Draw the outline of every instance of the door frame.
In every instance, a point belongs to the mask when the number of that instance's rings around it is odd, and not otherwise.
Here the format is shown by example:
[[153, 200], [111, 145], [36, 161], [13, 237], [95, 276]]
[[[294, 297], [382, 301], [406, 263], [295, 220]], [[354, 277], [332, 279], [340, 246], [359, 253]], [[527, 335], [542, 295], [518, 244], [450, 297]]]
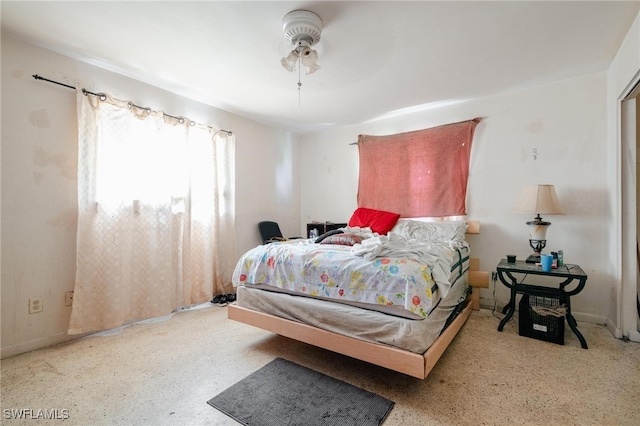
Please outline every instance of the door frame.
[[621, 143], [618, 156], [620, 191], [621, 196], [619, 202], [621, 231], [621, 283], [617, 301], [618, 327], [622, 334], [622, 338], [640, 342], [640, 333], [638, 327], [638, 313], [636, 305], [638, 296], [638, 268], [637, 236], [638, 227], [636, 187], [639, 183], [636, 167], [637, 161], [637, 138], [640, 137], [637, 133], [637, 116], [636, 111], [640, 106], [640, 73], [630, 83], [629, 88], [621, 98], [619, 102], [620, 114], [619, 130]]

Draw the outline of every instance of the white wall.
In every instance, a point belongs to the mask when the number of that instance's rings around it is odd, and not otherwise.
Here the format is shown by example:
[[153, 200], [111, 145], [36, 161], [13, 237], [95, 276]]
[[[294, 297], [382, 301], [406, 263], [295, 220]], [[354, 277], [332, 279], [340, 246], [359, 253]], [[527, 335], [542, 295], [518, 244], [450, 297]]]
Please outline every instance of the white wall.
[[[580, 264], [589, 277], [584, 291], [571, 300], [578, 319], [604, 323], [608, 310], [611, 260], [607, 245], [607, 230], [612, 220], [608, 204], [609, 187], [604, 159], [607, 155], [606, 138], [606, 74], [598, 73], [577, 78], [388, 119], [335, 129], [302, 137], [299, 151], [306, 167], [301, 170], [301, 217], [303, 222], [310, 219], [347, 221], [356, 206], [358, 166], [357, 147], [348, 144], [356, 141], [358, 134], [383, 135], [421, 129], [483, 116], [477, 128], [473, 144], [468, 193], [468, 218], [481, 221], [481, 235], [469, 237], [474, 251], [480, 258], [482, 270], [495, 271], [496, 264], [508, 253], [514, 253], [523, 258], [531, 252], [525, 222], [534, 218], [511, 212], [525, 184], [546, 183], [554, 184], [567, 215], [544, 217], [552, 223], [547, 234], [547, 251], [564, 249], [566, 262]], [[508, 301], [507, 288], [498, 283], [496, 294], [500, 306]], [[492, 288], [480, 292], [484, 306], [492, 306]], [[384, 174], [384, 164], [380, 164], [380, 172]]]
[[[75, 269], [76, 185], [77, 146], [76, 141], [75, 91], [33, 79], [32, 73], [73, 85], [79, 85], [93, 91], [104, 91], [122, 99], [130, 99], [137, 104], [163, 110], [172, 115], [184, 115], [197, 121], [233, 131], [236, 137], [236, 210], [237, 250], [240, 254], [259, 243], [257, 222], [267, 218], [279, 221], [285, 233], [297, 233], [299, 224], [299, 187], [296, 140], [287, 133], [190, 100], [145, 84], [14, 39], [2, 33], [2, 87], [2, 232], [1, 331], [2, 357], [8, 356], [69, 339], [66, 334], [70, 312], [64, 301], [64, 292], [73, 290]], [[28, 298], [43, 297], [43, 313], [28, 315]]]

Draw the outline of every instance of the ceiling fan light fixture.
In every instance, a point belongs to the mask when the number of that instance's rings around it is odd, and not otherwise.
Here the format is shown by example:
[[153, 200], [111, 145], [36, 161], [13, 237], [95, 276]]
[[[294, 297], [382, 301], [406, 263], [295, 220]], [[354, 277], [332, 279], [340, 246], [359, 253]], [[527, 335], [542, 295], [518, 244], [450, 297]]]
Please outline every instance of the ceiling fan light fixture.
[[296, 51], [291, 51], [288, 56], [281, 59], [281, 63], [284, 68], [291, 72], [295, 71], [296, 64], [298, 60], [298, 55]]
[[291, 71], [295, 71], [297, 61], [307, 69], [306, 74], [311, 74], [321, 67], [316, 62], [318, 57], [317, 52], [310, 47], [314, 45], [320, 40], [322, 28], [322, 19], [316, 14], [307, 10], [294, 10], [283, 17], [283, 30], [285, 39], [291, 43], [294, 48], [287, 56], [281, 59], [281, 63], [286, 70]]
[[302, 47], [299, 53], [301, 63], [307, 70], [306, 74], [308, 75], [311, 74], [320, 68], [320, 67], [317, 63], [318, 56], [317, 51], [312, 49], [308, 47]]
[[297, 45], [299, 41], [304, 41], [310, 46], [314, 45], [320, 40], [322, 28], [322, 19], [316, 14], [307, 10], [295, 10], [288, 13], [283, 19], [283, 26], [284, 36], [286, 40], [290, 41], [293, 45]]

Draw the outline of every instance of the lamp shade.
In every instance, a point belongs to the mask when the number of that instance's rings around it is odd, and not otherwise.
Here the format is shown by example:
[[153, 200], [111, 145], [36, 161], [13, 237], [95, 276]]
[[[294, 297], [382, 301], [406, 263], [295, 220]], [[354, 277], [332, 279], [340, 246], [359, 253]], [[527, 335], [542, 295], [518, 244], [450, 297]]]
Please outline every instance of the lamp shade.
[[565, 214], [561, 207], [553, 185], [543, 184], [545, 185], [529, 185], [525, 187], [519, 200], [513, 212], [520, 213], [548, 214], [555, 215], [561, 215]]

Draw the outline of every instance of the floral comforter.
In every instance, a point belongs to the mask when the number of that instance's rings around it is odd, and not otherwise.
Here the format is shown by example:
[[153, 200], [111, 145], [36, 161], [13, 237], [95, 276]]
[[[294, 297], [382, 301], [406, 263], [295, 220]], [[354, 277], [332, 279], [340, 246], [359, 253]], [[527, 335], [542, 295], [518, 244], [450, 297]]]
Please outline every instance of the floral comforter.
[[405, 240], [390, 234], [368, 239], [352, 247], [326, 244], [316, 244], [309, 240], [297, 240], [258, 246], [243, 255], [236, 266], [232, 279], [234, 286], [261, 284], [316, 297], [400, 307], [424, 318], [435, 308], [454, 282], [462, 277], [468, 269], [468, 245], [464, 242], [421, 242]]

